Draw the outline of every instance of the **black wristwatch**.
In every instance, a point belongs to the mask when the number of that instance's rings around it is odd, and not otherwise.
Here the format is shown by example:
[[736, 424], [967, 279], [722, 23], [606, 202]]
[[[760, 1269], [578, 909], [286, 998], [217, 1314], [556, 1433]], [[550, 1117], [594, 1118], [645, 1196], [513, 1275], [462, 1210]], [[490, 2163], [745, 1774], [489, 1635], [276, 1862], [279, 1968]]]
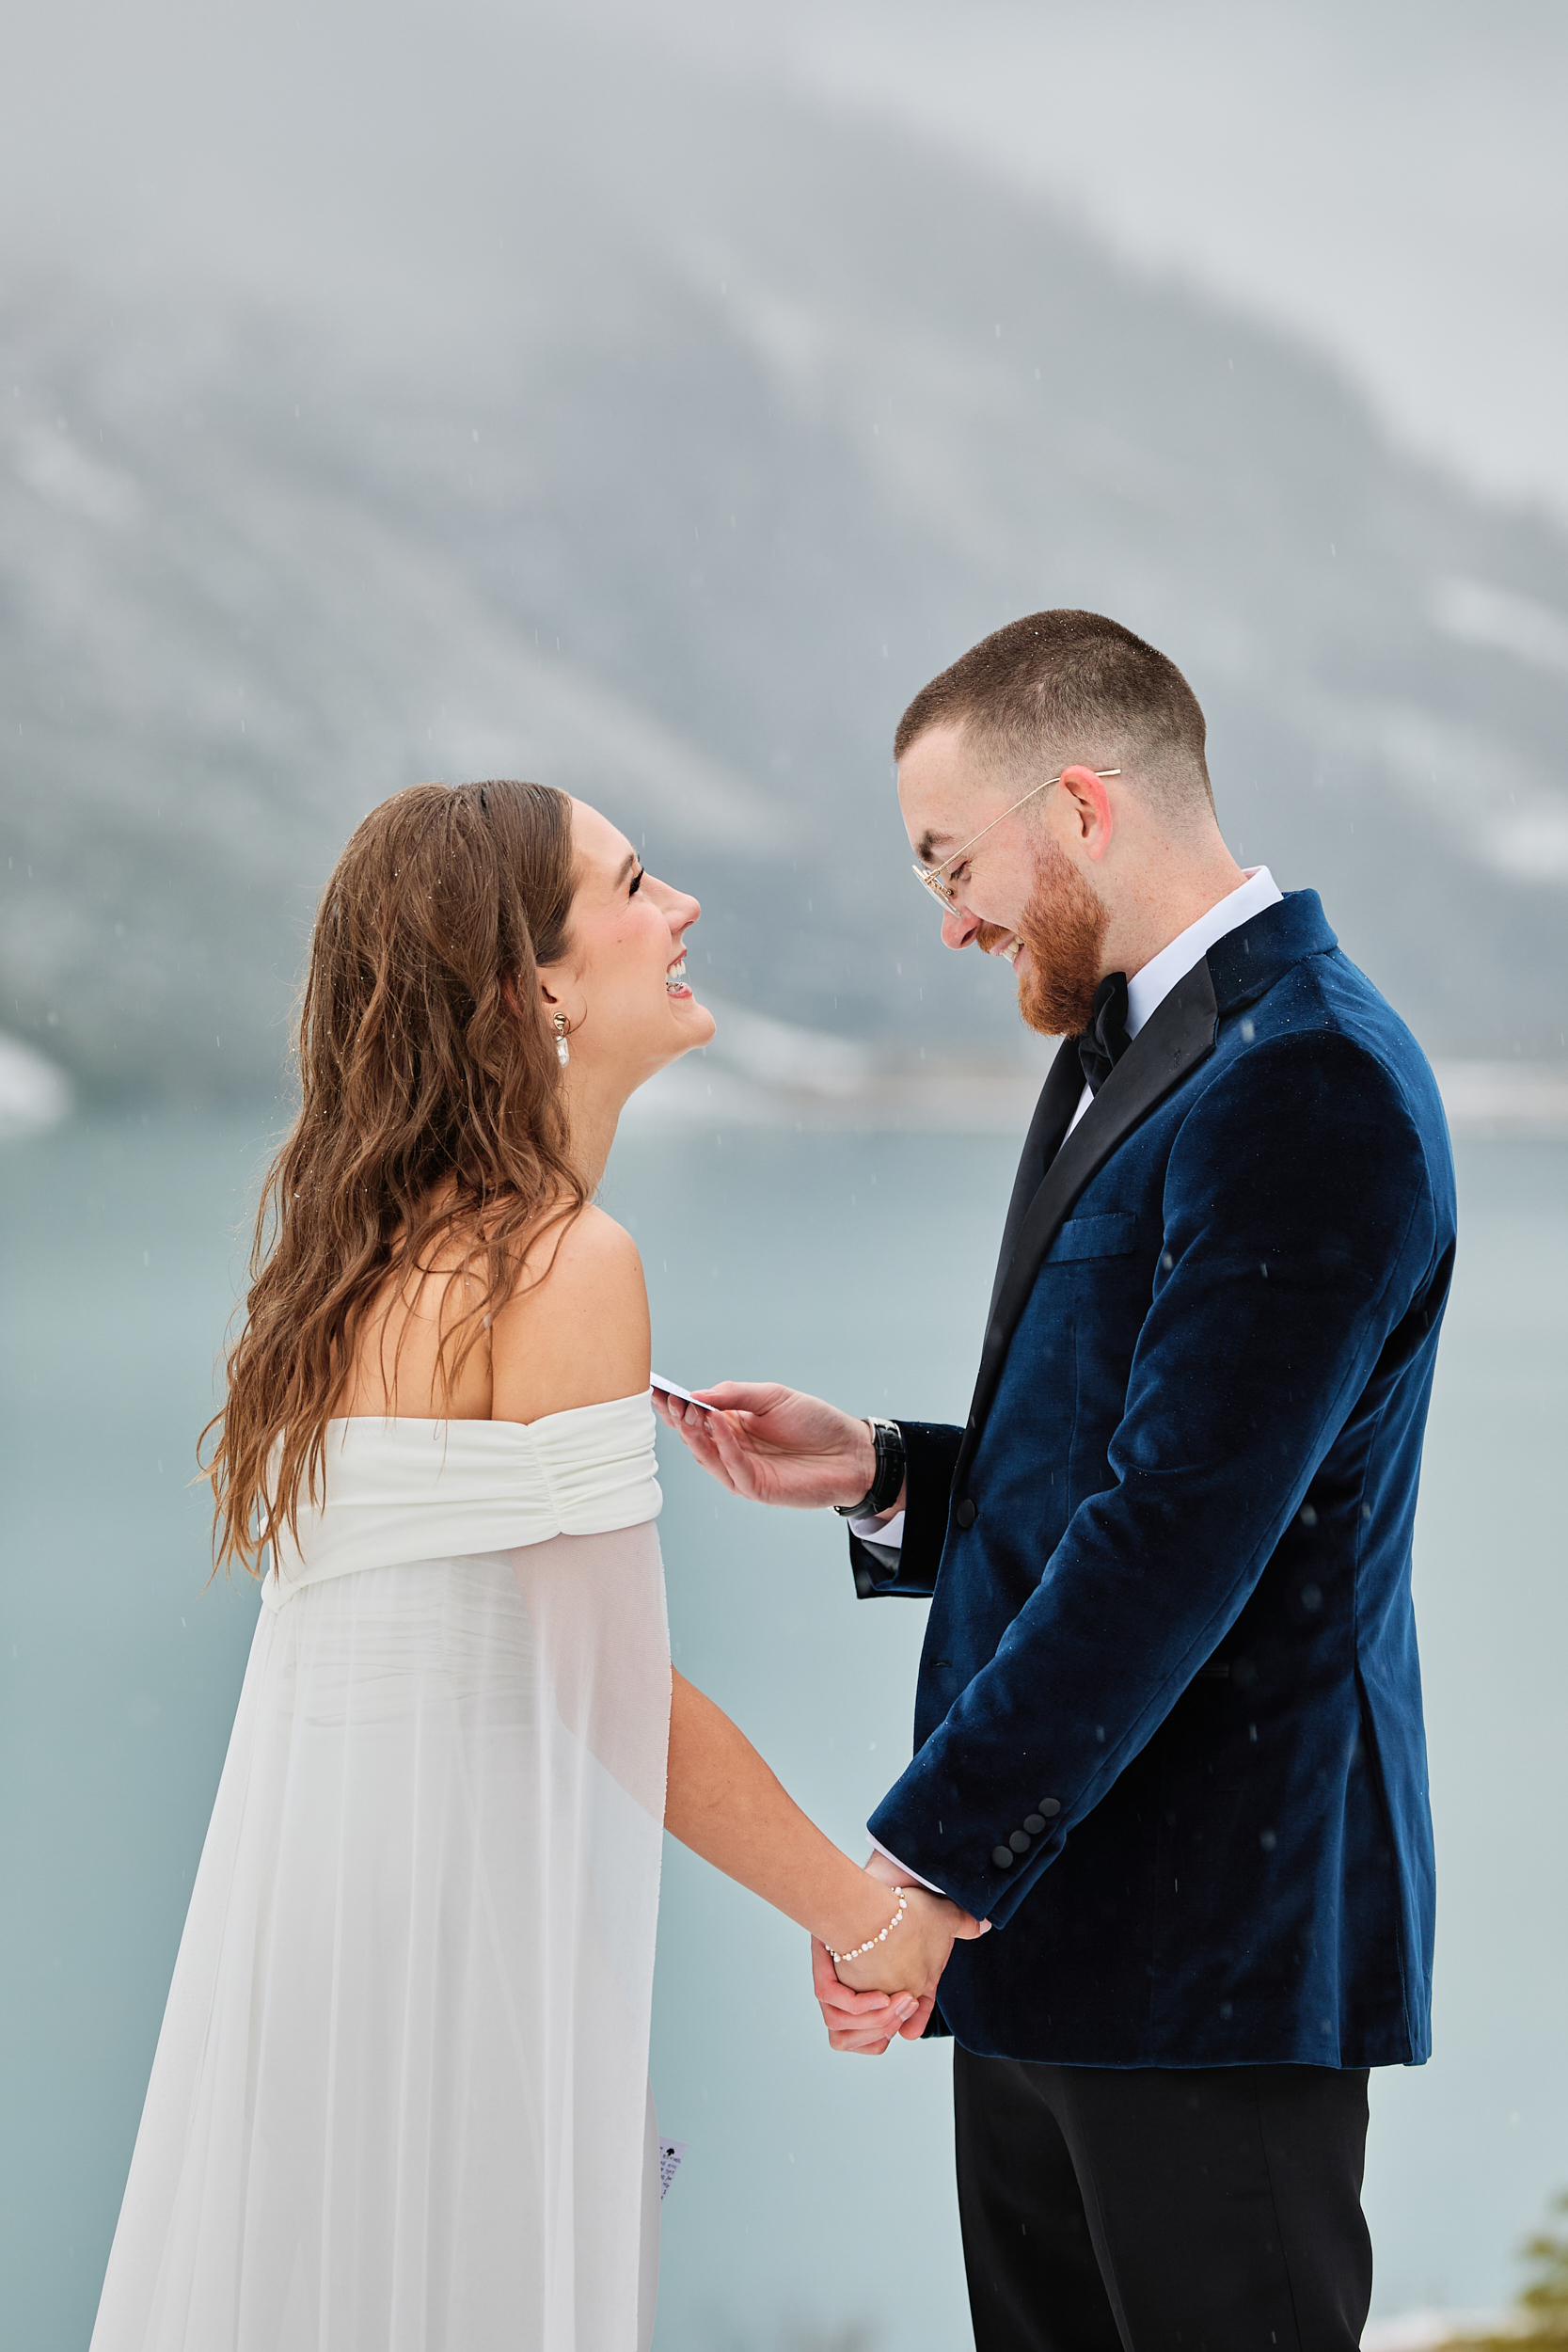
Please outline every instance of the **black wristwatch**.
[[832, 1505], [835, 1512], [846, 1519], [883, 1514], [895, 1502], [905, 1479], [905, 1451], [901, 1432], [896, 1422], [883, 1419], [867, 1417], [875, 1451], [876, 1465], [872, 1483], [865, 1495], [852, 1505]]

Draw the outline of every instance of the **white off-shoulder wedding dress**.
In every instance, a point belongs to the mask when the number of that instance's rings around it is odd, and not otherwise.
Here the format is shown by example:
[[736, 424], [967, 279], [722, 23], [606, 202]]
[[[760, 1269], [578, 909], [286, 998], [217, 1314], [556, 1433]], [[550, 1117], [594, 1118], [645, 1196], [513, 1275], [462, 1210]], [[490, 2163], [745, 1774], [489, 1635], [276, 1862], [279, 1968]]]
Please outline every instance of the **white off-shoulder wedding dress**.
[[657, 2154], [646, 2072], [671, 1692], [651, 1405], [640, 1395], [520, 1423], [353, 1419], [328, 1424], [324, 1493], [268, 1575], [239, 1708], [184, 1930], [91, 2345], [96, 2352], [635, 2352], [651, 2335], [657, 2240]]

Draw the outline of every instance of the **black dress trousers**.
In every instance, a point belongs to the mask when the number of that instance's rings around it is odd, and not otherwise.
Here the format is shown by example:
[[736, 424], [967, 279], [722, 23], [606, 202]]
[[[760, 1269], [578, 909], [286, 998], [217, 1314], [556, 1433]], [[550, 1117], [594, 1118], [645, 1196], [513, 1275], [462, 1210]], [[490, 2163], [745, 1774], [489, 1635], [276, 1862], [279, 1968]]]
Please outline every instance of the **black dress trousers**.
[[1182, 2070], [1069, 2067], [981, 2057], [954, 2048], [958, 2185], [976, 2352], [1356, 2352], [1370, 2299], [1372, 2251], [1360, 2202], [1368, 2114], [1366, 2071], [1291, 2065]]

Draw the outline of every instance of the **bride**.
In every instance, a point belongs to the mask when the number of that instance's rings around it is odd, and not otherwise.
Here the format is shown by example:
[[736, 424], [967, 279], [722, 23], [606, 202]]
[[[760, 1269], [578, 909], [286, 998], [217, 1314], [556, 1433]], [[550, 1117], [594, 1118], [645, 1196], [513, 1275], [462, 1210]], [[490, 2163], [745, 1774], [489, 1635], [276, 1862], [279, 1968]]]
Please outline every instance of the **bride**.
[[699, 906], [655, 878], [601, 814], [535, 784], [408, 788], [360, 824], [325, 891], [310, 951], [299, 1034], [300, 1112], [263, 1193], [246, 1313], [211, 1433], [218, 1555], [261, 1575], [261, 1612], [182, 1942], [91, 2345], [108, 2352], [634, 2352], [651, 2338], [657, 2243], [657, 2152], [646, 2068], [662, 1827], [828, 1944], [847, 1984], [895, 1994], [912, 2029], [967, 1917], [936, 1896], [891, 1891], [834, 1848], [800, 1813], [738, 1729], [671, 1667], [658, 1548], [647, 1300], [635, 1245], [592, 1200], [627, 1096], [715, 1028], [685, 980], [684, 942]]

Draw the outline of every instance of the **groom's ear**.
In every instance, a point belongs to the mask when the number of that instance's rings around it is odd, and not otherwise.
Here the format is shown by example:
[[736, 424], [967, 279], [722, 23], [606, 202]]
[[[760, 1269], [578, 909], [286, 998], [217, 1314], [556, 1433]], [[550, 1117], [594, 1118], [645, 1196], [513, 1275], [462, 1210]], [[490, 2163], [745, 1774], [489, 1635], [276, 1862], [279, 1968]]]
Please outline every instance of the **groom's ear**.
[[1096, 772], [1079, 764], [1065, 769], [1058, 782], [1064, 798], [1072, 804], [1082, 842], [1091, 859], [1099, 860], [1108, 850], [1116, 825], [1111, 799], [1103, 780]]

